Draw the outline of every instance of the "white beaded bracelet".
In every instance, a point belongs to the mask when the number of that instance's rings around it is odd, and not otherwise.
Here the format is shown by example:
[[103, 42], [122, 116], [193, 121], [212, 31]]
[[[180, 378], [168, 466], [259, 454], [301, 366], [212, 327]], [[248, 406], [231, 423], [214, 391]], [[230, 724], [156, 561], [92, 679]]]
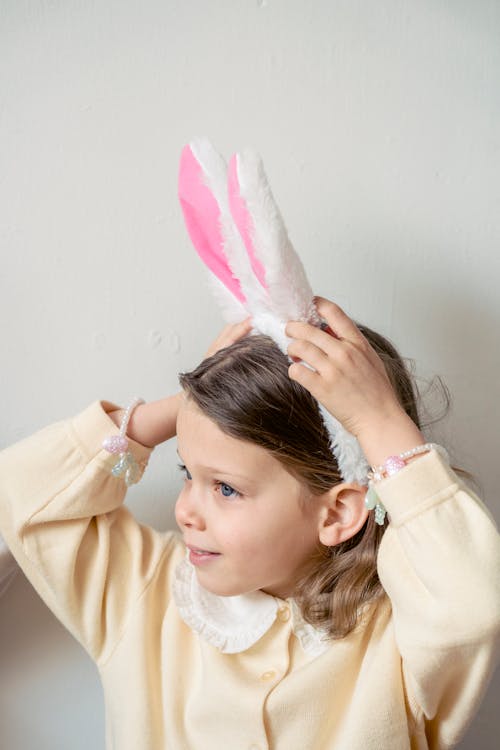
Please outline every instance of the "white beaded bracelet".
[[371, 467], [371, 471], [368, 474], [369, 484], [365, 499], [365, 504], [368, 510], [375, 510], [375, 522], [383, 526], [386, 514], [386, 510], [375, 490], [373, 483], [387, 477], [389, 477], [395, 474], [405, 467], [407, 462], [411, 457], [428, 452], [434, 449], [449, 463], [449, 457], [447, 451], [441, 446], [434, 443], [427, 443], [404, 452], [396, 456], [390, 456], [385, 460], [383, 464], [377, 467]]
[[134, 410], [139, 405], [146, 402], [140, 397], [134, 397], [126, 408], [120, 427], [120, 431], [118, 435], [112, 435], [105, 438], [102, 444], [103, 449], [112, 454], [119, 454], [119, 458], [116, 464], [112, 467], [111, 472], [115, 477], [120, 477], [124, 475], [125, 482], [127, 486], [138, 482], [140, 477], [140, 468], [133, 455], [128, 449], [129, 442], [126, 436], [129, 421]]

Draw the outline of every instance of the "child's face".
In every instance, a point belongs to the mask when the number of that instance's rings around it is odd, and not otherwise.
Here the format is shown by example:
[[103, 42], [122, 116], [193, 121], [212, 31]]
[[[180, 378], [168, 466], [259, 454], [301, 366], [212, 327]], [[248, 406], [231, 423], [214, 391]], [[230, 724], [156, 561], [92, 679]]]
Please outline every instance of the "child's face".
[[200, 584], [212, 593], [229, 596], [261, 590], [283, 599], [291, 595], [294, 582], [306, 566], [317, 544], [320, 507], [318, 500], [269, 453], [259, 446], [233, 438], [225, 434], [187, 398], [180, 408], [177, 424], [178, 452], [182, 463], [186, 468], [186, 480], [176, 505], [176, 518], [187, 546], [215, 553], [211, 555], [191, 552], [190, 559], [195, 566]]

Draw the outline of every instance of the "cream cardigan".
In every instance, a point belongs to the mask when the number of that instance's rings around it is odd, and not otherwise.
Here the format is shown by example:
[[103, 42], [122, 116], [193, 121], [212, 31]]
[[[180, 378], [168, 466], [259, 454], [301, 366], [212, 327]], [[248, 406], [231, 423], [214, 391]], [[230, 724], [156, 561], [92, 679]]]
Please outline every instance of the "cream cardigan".
[[[101, 449], [102, 438], [119, 432], [106, 413], [117, 406], [97, 401], [75, 418], [48, 427], [0, 454], [0, 529], [22, 569], [46, 603], [95, 660], [103, 682], [106, 709], [106, 738], [108, 750], [350, 750], [399, 750], [450, 747], [458, 741], [478, 705], [493, 668], [500, 625], [500, 545], [496, 528], [481, 503], [434, 451], [415, 460], [396, 475], [379, 483], [377, 489], [391, 519], [379, 551], [379, 576], [388, 595], [378, 606], [366, 609], [356, 629], [345, 639], [325, 643], [320, 632], [305, 624], [292, 600], [281, 601], [262, 593], [225, 601], [200, 590], [185, 557], [183, 543], [174, 532], [161, 533], [137, 523], [124, 505], [125, 483], [109, 474], [114, 458]], [[150, 450], [132, 442], [134, 457], [145, 466]]]

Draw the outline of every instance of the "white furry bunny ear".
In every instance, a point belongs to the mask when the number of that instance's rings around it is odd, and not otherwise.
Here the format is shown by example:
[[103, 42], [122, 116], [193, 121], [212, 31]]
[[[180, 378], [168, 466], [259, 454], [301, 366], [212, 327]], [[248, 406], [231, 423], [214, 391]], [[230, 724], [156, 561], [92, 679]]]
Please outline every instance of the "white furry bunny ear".
[[234, 224], [229, 208], [227, 194], [227, 167], [225, 161], [206, 138], [199, 138], [184, 147], [181, 156], [178, 181], [179, 197], [189, 235], [200, 257], [211, 272], [210, 278], [226, 319], [230, 322], [238, 322], [249, 315], [247, 295], [260, 302], [263, 295], [255, 278], [239, 233]]
[[[266, 289], [269, 313], [258, 309], [254, 317], [254, 325], [257, 330], [271, 336], [286, 355], [289, 342], [284, 331], [287, 320], [303, 320], [318, 326], [321, 322], [313, 302], [313, 294], [300, 259], [291, 243], [279, 210], [270, 189], [260, 157], [254, 152], [247, 150], [231, 157], [228, 172], [228, 190], [230, 210], [246, 248], [255, 275]], [[336, 458], [342, 475], [345, 481], [365, 482], [368, 466], [359, 443], [323, 406], [318, 404], [331, 439], [331, 449]]]
[[302, 320], [317, 324], [319, 320], [313, 302], [313, 294], [301, 261], [291, 243], [279, 210], [271, 191], [260, 156], [251, 150], [246, 150], [231, 157], [228, 172], [228, 195], [231, 214], [243, 240], [255, 275], [266, 290], [266, 298], [268, 311], [280, 321]]

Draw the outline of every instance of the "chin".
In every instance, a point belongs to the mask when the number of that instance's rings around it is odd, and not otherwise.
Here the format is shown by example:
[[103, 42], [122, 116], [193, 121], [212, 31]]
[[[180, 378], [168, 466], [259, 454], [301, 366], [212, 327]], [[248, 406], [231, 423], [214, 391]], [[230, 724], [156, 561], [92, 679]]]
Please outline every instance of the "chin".
[[198, 581], [203, 588], [213, 594], [218, 596], [225, 597], [237, 596], [254, 592], [258, 590], [258, 589], [246, 586], [243, 584], [239, 585], [235, 583], [232, 584], [214, 581], [209, 580], [208, 575], [206, 581], [204, 576], [198, 570], [197, 573]]

